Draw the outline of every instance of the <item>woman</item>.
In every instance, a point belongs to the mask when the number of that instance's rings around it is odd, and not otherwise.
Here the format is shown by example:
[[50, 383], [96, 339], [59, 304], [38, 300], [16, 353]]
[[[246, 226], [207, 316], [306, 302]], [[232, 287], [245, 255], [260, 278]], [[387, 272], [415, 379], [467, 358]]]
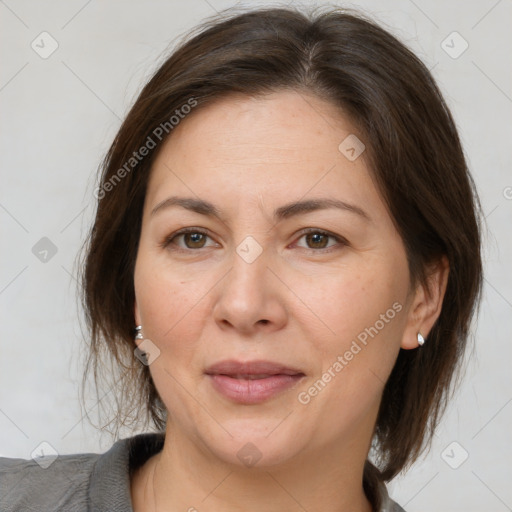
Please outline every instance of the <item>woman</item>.
[[142, 91], [120, 129], [103, 163], [95, 222], [87, 244], [83, 272], [84, 304], [91, 331], [90, 367], [99, 373], [108, 354], [117, 365], [121, 409], [117, 424], [146, 414], [158, 431], [120, 440], [105, 454], [62, 455], [43, 470], [39, 462], [2, 458], [1, 510], [203, 511], [260, 510], [402, 511], [389, 497], [384, 484], [413, 462], [430, 442], [463, 353], [471, 319], [479, 299], [482, 279], [478, 201], [451, 114], [427, 68], [394, 37], [361, 15], [335, 10], [309, 16], [293, 9], [262, 9], [208, 21], [167, 59]]

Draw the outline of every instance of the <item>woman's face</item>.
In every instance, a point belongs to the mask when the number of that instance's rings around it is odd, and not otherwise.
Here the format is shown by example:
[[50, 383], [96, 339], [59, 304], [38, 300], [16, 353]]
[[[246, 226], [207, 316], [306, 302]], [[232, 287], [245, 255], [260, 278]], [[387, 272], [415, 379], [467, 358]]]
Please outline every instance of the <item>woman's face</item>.
[[[145, 347], [155, 359], [149, 367], [157, 389], [168, 410], [170, 424], [177, 436], [190, 441], [205, 453], [239, 465], [258, 460], [259, 466], [296, 461], [312, 452], [341, 453], [351, 446], [367, 452], [383, 389], [401, 345], [408, 349], [416, 337], [408, 322], [411, 315], [408, 267], [403, 243], [368, 172], [360, 146], [354, 146], [354, 128], [331, 105], [313, 97], [286, 90], [257, 99], [234, 95], [190, 114], [173, 132], [155, 161], [148, 186], [135, 271], [135, 317], [146, 339]], [[209, 372], [212, 366], [227, 359], [241, 363], [265, 361], [291, 369], [286, 377], [286, 370], [259, 367], [225, 368]]]

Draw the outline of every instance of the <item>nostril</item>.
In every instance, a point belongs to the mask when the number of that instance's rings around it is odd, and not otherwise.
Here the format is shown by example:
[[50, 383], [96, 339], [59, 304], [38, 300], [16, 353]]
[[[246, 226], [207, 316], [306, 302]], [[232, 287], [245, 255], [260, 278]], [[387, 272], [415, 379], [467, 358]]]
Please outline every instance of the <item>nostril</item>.
[[265, 319], [260, 320], [258, 323], [260, 323], [267, 324], [269, 321]]

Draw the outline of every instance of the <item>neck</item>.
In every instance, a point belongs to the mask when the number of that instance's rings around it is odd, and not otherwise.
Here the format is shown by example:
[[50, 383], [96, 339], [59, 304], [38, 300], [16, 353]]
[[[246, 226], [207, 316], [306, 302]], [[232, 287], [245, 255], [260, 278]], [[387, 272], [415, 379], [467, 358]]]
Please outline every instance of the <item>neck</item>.
[[168, 423], [163, 450], [151, 458], [136, 475], [133, 488], [139, 488], [138, 494], [131, 493], [135, 512], [177, 511], [200, 512], [204, 510], [211, 512], [254, 512], [258, 511], [275, 512], [286, 510], [292, 512], [317, 511], [344, 512], [371, 512], [372, 508], [363, 490], [363, 471], [368, 447], [351, 443], [349, 449], [339, 446], [328, 446], [298, 455], [282, 464], [263, 467], [254, 466], [248, 467], [227, 463], [218, 459], [185, 436], [180, 435], [180, 431]]

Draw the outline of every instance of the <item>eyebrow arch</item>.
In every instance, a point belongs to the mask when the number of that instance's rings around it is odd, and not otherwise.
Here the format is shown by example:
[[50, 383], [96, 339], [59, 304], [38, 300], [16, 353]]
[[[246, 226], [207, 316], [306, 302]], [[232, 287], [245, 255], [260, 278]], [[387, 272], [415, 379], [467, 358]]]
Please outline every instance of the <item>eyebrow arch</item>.
[[[371, 221], [370, 217], [364, 210], [359, 207], [337, 199], [327, 198], [319, 198], [315, 199], [292, 202], [278, 208], [274, 212], [274, 219], [280, 221], [298, 215], [318, 210], [333, 208], [339, 209], [353, 213], [361, 217], [367, 221]], [[161, 210], [174, 206], [179, 206], [186, 209], [206, 216], [215, 217], [224, 222], [220, 211], [210, 202], [203, 200], [194, 198], [171, 196], [156, 205], [152, 210], [150, 215], [152, 216]]]
[[171, 196], [156, 205], [152, 210], [150, 215], [153, 216], [159, 211], [174, 206], [180, 206], [188, 210], [204, 215], [218, 218], [222, 220], [219, 210], [211, 203], [200, 199], [183, 197]]
[[327, 198], [318, 198], [320, 199], [315, 199], [293, 202], [276, 209], [273, 216], [278, 220], [283, 220], [291, 217], [297, 215], [323, 209], [335, 208], [347, 211], [357, 215], [368, 221], [372, 221], [370, 217], [364, 210], [357, 206], [337, 199]]

